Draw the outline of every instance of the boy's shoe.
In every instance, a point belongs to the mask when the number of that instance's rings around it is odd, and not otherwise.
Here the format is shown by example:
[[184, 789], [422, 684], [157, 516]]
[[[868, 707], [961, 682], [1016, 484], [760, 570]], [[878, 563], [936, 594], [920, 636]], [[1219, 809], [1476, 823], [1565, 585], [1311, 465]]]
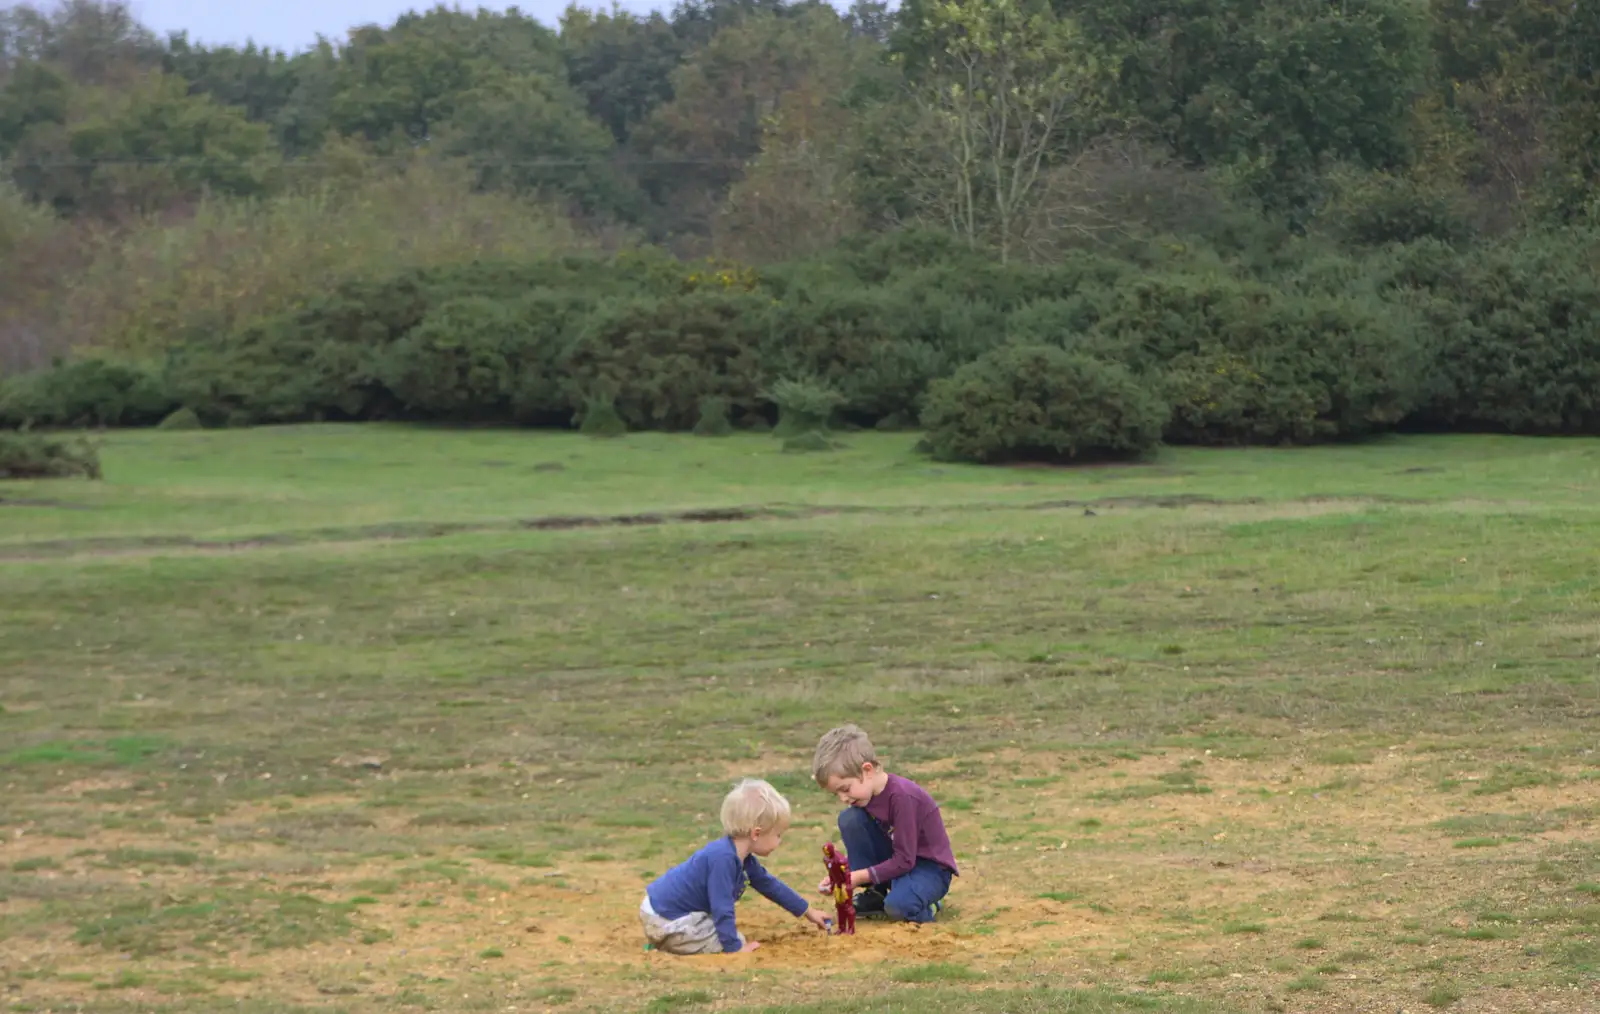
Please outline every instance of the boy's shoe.
[[859, 891], [854, 898], [855, 911], [857, 915], [871, 915], [882, 914], [885, 909], [886, 893], [876, 888], [870, 888]]
[[938, 916], [944, 907], [942, 901], [934, 901], [929, 907], [931, 917], [929, 921], [937, 921]]

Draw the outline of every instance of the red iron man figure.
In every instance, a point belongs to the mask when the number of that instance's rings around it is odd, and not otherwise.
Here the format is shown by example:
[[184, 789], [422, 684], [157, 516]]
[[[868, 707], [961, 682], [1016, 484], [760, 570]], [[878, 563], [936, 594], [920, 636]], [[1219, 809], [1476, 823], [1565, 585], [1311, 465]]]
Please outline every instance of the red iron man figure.
[[855, 930], [855, 909], [850, 867], [847, 859], [839, 854], [830, 841], [824, 845], [823, 850], [837, 914], [836, 932], [842, 934], [853, 934]]

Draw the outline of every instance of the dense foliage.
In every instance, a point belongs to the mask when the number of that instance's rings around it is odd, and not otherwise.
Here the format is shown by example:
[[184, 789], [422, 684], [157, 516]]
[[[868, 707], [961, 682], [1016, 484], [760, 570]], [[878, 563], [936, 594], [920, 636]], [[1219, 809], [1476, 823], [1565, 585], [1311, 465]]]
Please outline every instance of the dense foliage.
[[1599, 21], [1587, 5], [1388, 0], [1262, 4], [1253, 0], [907, 0], [897, 11], [863, 0], [844, 13], [814, 0], [686, 0], [664, 15], [568, 8], [557, 31], [517, 12], [426, 10], [293, 54], [156, 37], [117, 0], [72, 0], [54, 7], [9, 6], [0, 22], [0, 426], [238, 425], [302, 420], [390, 418], [716, 434], [747, 426], [806, 436], [839, 427], [926, 428], [937, 453], [972, 458], [1137, 456], [1157, 441], [1227, 445], [1353, 439], [1404, 427], [1600, 433]]
[[0, 432], [0, 479], [80, 478], [101, 479], [101, 470], [97, 451], [82, 438], [75, 440], [33, 433]]
[[946, 459], [991, 462], [1025, 459], [1068, 461], [1135, 458], [1157, 446], [1170, 410], [1150, 388], [1140, 383], [1125, 366], [1049, 346], [1006, 345], [990, 352], [931, 386], [924, 418], [927, 444], [935, 455]]
[[151, 425], [184, 408], [210, 426], [334, 419], [398, 418], [556, 426], [575, 425], [599, 402], [629, 429], [695, 430], [705, 417], [765, 428], [776, 421], [785, 435], [833, 426], [929, 426], [939, 453], [986, 460], [1026, 455], [1076, 457], [1142, 452], [1155, 440], [1204, 444], [1301, 443], [1362, 437], [1408, 425], [1541, 433], [1600, 433], [1600, 287], [1591, 260], [1573, 260], [1576, 251], [1600, 252], [1600, 236], [1536, 235], [1461, 255], [1430, 239], [1367, 257], [1332, 255], [1268, 283], [1183, 255], [1139, 271], [1110, 256], [990, 272], [980, 255], [948, 252], [948, 260], [879, 270], [916, 237], [901, 234], [763, 275], [683, 264], [664, 254], [572, 255], [541, 261], [483, 261], [347, 283], [293, 311], [223, 333], [196, 328], [158, 357], [132, 363], [91, 357], [11, 378], [0, 386], [0, 423], [13, 426]]

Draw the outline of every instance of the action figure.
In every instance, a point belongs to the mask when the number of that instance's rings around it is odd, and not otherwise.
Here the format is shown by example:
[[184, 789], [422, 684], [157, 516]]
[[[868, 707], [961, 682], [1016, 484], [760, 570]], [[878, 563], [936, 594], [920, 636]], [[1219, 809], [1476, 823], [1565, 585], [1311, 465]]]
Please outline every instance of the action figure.
[[836, 933], [845, 934], [853, 934], [855, 930], [855, 909], [850, 866], [847, 859], [839, 854], [831, 841], [822, 847], [837, 913]]

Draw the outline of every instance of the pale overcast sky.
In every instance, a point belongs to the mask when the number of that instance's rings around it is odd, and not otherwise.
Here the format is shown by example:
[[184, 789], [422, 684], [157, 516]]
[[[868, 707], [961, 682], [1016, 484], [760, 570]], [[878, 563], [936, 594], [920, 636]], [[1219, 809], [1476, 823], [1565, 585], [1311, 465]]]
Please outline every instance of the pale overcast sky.
[[[132, 0], [131, 6], [143, 24], [163, 35], [172, 30], [188, 30], [191, 39], [204, 42], [242, 44], [252, 39], [259, 44], [293, 52], [313, 45], [319, 33], [338, 40], [353, 26], [373, 23], [388, 24], [404, 11], [435, 6], [435, 0], [408, 3], [403, 0]], [[544, 24], [554, 27], [568, 0], [524, 0], [515, 6]], [[619, 6], [639, 12], [668, 6], [667, 0], [625, 0]], [[501, 10], [513, 4], [475, 0], [451, 5], [471, 10], [480, 6]], [[611, 6], [608, 0], [584, 6]]]

